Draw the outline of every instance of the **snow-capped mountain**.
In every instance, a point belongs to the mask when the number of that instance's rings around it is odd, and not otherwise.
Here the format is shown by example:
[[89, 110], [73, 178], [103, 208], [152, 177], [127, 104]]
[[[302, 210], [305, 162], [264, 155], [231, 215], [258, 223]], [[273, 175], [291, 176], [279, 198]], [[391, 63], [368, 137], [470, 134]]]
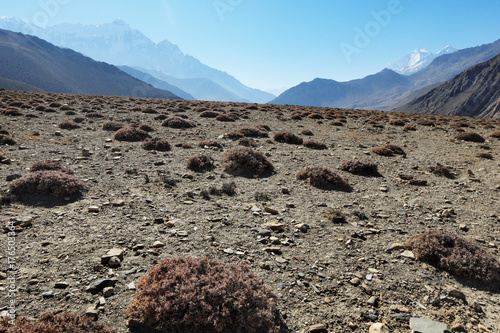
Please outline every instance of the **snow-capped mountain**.
[[[249, 88], [227, 73], [207, 66], [195, 58], [182, 52], [179, 47], [166, 40], [156, 44], [141, 32], [133, 28], [124, 21], [119, 20], [109, 23], [94, 25], [71, 24], [67, 23], [41, 28], [11, 17], [1, 17], [0, 22], [0, 28], [17, 32], [34, 35], [60, 47], [69, 48], [97, 60], [120, 66], [127, 66], [144, 69], [164, 74], [168, 76], [180, 79], [198, 79], [209, 80], [226, 90], [220, 97], [209, 95], [218, 100], [227, 100], [228, 95], [237, 96], [231, 101], [240, 102], [255, 102], [264, 103], [274, 98], [272, 94], [256, 89]], [[196, 95], [191, 91], [186, 91], [198, 99], [207, 99], [202, 95]]]
[[438, 56], [455, 52], [457, 49], [451, 46], [448, 46], [436, 53], [432, 53], [424, 48], [419, 48], [413, 51], [399, 60], [395, 62], [388, 64], [387, 68], [391, 69], [400, 74], [407, 75], [417, 72], [426, 67]]

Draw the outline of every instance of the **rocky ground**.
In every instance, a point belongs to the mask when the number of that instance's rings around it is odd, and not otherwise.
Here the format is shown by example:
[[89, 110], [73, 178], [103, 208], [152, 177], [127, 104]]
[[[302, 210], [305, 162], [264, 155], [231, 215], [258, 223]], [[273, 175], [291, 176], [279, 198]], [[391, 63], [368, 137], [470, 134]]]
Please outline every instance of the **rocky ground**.
[[[500, 129], [500, 120], [494, 120], [304, 107], [30, 93], [0, 91], [0, 123], [3, 143], [12, 143], [0, 147], [8, 159], [0, 163], [1, 219], [4, 224], [16, 223], [17, 315], [37, 318], [44, 311], [73, 311], [97, 316], [101, 322], [113, 325], [120, 332], [128, 332], [123, 312], [133, 300], [137, 280], [163, 258], [181, 256], [209, 257], [227, 263], [250, 262], [253, 271], [269, 285], [279, 297], [279, 310], [291, 332], [311, 331], [312, 325], [324, 325], [328, 332], [366, 332], [373, 323], [384, 323], [393, 332], [410, 332], [409, 318], [423, 318], [442, 322], [455, 332], [500, 332], [500, 297], [498, 291], [491, 286], [458, 277], [415, 259], [412, 252], [401, 246], [412, 236], [428, 230], [441, 229], [454, 232], [475, 242], [499, 259], [500, 233], [500, 140], [487, 135]], [[85, 182], [88, 189], [79, 200], [27, 197], [11, 202], [8, 187], [11, 180], [26, 174], [33, 163], [48, 160], [59, 161]], [[239, 144], [224, 135], [244, 127], [266, 125], [270, 128], [267, 138], [254, 138], [257, 150], [267, 155], [276, 169], [270, 177], [254, 178], [234, 176], [225, 172], [221, 163], [224, 152]], [[112, 131], [102, 130], [103, 123], [111, 120], [128, 125], [149, 125], [150, 136], [165, 139], [173, 146], [170, 152], [144, 150], [139, 142], [115, 141]], [[322, 190], [296, 178], [296, 172], [308, 166], [325, 166], [347, 178], [353, 191]], [[379, 176], [354, 175], [338, 169], [340, 163], [353, 157], [370, 158], [378, 164]], [[301, 145], [280, 143], [273, 140], [274, 134], [284, 131], [325, 144], [328, 150], [314, 150]], [[214, 159], [216, 168], [203, 174], [186, 168], [187, 159], [203, 153]], [[9, 291], [7, 234], [0, 235], [4, 249], [0, 253], [0, 287], [3, 294]], [[163, 118], [175, 115], [195, 122], [196, 127], [181, 129], [160, 126]], [[370, 150], [389, 143], [402, 147], [406, 155], [380, 156]], [[487, 139], [482, 144], [453, 139], [461, 131], [473, 131]], [[210, 188], [228, 187], [233, 181], [236, 186], [235, 195], [210, 195]], [[205, 110], [214, 110], [234, 120], [229, 122], [199, 116]], [[101, 261], [110, 249], [118, 249], [119, 267]], [[443, 177], [430, 172], [438, 162], [453, 172], [454, 178]], [[345, 222], [328, 220], [324, 213], [332, 209], [345, 218]], [[113, 279], [114, 288], [103, 290], [96, 284], [102, 279]], [[218, 141], [224, 148], [198, 147], [200, 141]], [[74, 129], [58, 128], [62, 121], [73, 121], [80, 126]], [[0, 310], [8, 311], [9, 297], [1, 297]], [[490, 153], [492, 158], [477, 157], [477, 153]], [[408, 124], [415, 125], [415, 130], [402, 130]]]

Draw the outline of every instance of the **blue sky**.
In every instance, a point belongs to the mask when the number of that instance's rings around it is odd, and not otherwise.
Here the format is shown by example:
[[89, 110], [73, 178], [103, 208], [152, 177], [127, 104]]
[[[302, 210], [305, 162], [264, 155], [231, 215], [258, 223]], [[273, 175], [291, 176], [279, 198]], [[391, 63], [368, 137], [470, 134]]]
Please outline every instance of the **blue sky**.
[[263, 89], [290, 87], [317, 77], [345, 81], [366, 76], [380, 71], [390, 62], [395, 61], [416, 48], [423, 47], [435, 53], [449, 44], [459, 49], [492, 42], [500, 38], [500, 0], [467, 1], [407, 0], [193, 0], [18, 0], [13, 1], [2, 1], [0, 16], [14, 16], [51, 25], [64, 22], [94, 24], [110, 22], [116, 19], [122, 19], [156, 42], [166, 39], [179, 46], [182, 51], [195, 57], [210, 66], [228, 72], [248, 86]]

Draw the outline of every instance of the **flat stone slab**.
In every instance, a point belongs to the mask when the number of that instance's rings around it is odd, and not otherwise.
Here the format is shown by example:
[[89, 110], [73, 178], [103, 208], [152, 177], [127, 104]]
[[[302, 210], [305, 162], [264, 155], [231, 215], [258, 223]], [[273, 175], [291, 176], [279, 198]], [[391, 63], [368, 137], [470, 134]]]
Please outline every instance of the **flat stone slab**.
[[418, 318], [410, 318], [410, 327], [413, 333], [451, 333], [448, 327], [444, 324], [439, 322], [426, 319]]

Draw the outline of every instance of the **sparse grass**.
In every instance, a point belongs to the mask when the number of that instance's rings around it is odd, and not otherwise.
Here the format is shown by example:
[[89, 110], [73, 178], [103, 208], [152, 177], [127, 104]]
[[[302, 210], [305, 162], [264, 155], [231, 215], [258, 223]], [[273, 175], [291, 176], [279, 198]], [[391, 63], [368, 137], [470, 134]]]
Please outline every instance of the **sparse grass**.
[[344, 161], [340, 164], [339, 169], [355, 174], [370, 175], [378, 175], [378, 167], [375, 161], [368, 159], [358, 159], [354, 158], [356, 159], [352, 159]]
[[407, 124], [403, 126], [402, 130], [405, 131], [416, 131], [416, 126], [412, 124]]
[[378, 155], [385, 156], [393, 156], [394, 154], [392, 150], [386, 147], [382, 146], [380, 147], [375, 147], [371, 149], [372, 152]]
[[249, 176], [261, 176], [267, 173], [272, 173], [274, 170], [272, 163], [261, 153], [250, 148], [239, 146], [228, 150], [223, 156], [223, 166], [226, 172], [238, 175]]
[[296, 178], [300, 180], [307, 180], [309, 184], [315, 187], [323, 189], [348, 190], [351, 188], [347, 180], [336, 173], [325, 167], [307, 167], [297, 173]]
[[485, 140], [482, 136], [477, 133], [473, 132], [464, 132], [459, 134], [454, 137], [456, 140], [460, 140], [465, 141], [482, 143], [486, 141]]
[[66, 312], [56, 314], [52, 313], [45, 313], [37, 320], [32, 320], [24, 317], [16, 318], [14, 326], [9, 323], [7, 318], [0, 319], [0, 333], [82, 333], [115, 333], [114, 329], [98, 322], [96, 322], [88, 318], [74, 313]]
[[258, 331], [273, 332], [278, 332], [277, 321], [276, 297], [270, 288], [266, 287], [263, 281], [251, 272], [248, 266], [244, 264], [226, 266], [222, 263], [205, 258], [201, 259], [189, 258], [166, 258], [151, 269], [148, 274], [142, 277], [137, 284], [138, 292], [133, 303], [127, 309], [126, 314], [129, 318], [146, 326], [158, 330], [172, 332], [191, 332], [224, 333], [234, 332], [249, 333]]
[[471, 241], [461, 238], [457, 234], [448, 232], [441, 230], [430, 231], [411, 237], [407, 244], [412, 247], [415, 254], [418, 259], [429, 263], [437, 267], [449, 271], [455, 275], [475, 279], [487, 283], [500, 284], [500, 264], [495, 257]]
[[133, 142], [142, 141], [148, 138], [150, 138], [150, 135], [146, 132], [135, 127], [129, 126], [127, 126], [120, 129], [115, 132], [114, 137], [116, 140], [121, 141]]
[[169, 151], [171, 150], [171, 146], [167, 140], [158, 138], [154, 138], [152, 139], [143, 141], [141, 144], [141, 147], [146, 150]]
[[15, 145], [16, 143], [16, 141], [10, 137], [4, 134], [0, 134], [0, 145]]
[[189, 159], [187, 163], [187, 168], [193, 171], [198, 172], [204, 172], [212, 170], [215, 168], [214, 164], [212, 159], [206, 155], [201, 154], [201, 155], [194, 156]]
[[299, 132], [300, 135], [311, 136], [313, 136], [314, 135], [312, 131], [310, 130], [306, 130], [308, 129], [304, 130], [303, 130]]

